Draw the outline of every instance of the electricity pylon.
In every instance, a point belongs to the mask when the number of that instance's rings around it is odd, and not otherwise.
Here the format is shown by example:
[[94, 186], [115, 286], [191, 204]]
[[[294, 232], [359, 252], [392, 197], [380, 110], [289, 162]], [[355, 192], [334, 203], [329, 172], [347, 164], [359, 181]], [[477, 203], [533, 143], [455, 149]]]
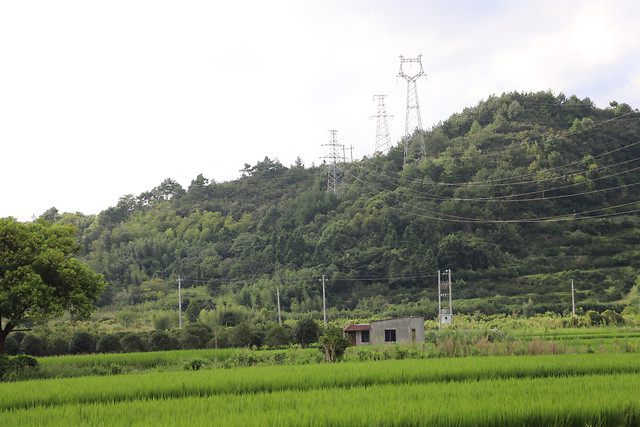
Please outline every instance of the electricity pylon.
[[323, 146], [327, 146], [331, 149], [329, 155], [322, 158], [329, 160], [330, 162], [328, 166], [328, 175], [327, 190], [332, 191], [337, 194], [338, 193], [338, 189], [342, 181], [342, 175], [343, 173], [340, 164], [344, 159], [344, 151], [341, 155], [339, 150], [343, 150], [343, 146], [337, 142], [337, 130], [329, 130], [331, 136], [329, 144], [323, 144]]
[[[401, 54], [400, 59], [400, 70], [398, 76], [404, 78], [407, 82], [407, 99], [404, 144], [404, 157], [405, 165], [408, 156], [413, 153], [409, 152], [413, 136], [416, 130], [422, 130], [422, 126], [417, 87], [417, 82], [420, 77], [425, 76], [421, 60], [421, 54], [416, 58], [405, 58]], [[418, 65], [417, 74], [409, 75], [404, 72], [403, 65], [407, 63]], [[425, 151], [423, 144], [421, 149], [424, 157]]]
[[374, 95], [374, 100], [377, 100], [378, 106], [377, 114], [374, 116], [370, 116], [377, 118], [376, 135], [376, 141], [374, 155], [378, 155], [388, 151], [391, 147], [389, 129], [387, 119], [387, 117], [393, 117], [386, 114], [385, 101], [386, 95]]

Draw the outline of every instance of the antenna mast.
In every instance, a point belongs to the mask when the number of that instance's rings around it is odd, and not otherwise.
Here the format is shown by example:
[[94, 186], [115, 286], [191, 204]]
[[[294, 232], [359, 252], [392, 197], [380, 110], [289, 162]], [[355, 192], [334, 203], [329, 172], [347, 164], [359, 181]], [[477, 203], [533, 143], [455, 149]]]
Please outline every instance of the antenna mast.
[[376, 142], [374, 154], [375, 155], [381, 154], [391, 149], [389, 129], [387, 119], [387, 117], [393, 117], [386, 114], [385, 101], [385, 97], [388, 95], [374, 95], [374, 100], [377, 100], [378, 106], [377, 115], [371, 117], [377, 118], [376, 135]]

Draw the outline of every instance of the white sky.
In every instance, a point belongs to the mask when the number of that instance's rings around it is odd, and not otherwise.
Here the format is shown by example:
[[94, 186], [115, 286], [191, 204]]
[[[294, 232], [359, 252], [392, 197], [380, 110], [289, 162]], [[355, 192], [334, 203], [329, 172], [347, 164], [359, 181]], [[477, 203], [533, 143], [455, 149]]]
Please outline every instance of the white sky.
[[148, 191], [170, 176], [186, 188], [199, 173], [218, 182], [236, 179], [245, 162], [253, 165], [267, 156], [290, 166], [299, 155], [308, 167], [328, 153], [329, 129], [338, 129], [338, 142], [352, 146], [355, 159], [373, 153], [375, 146], [375, 94], [386, 94], [392, 141], [395, 145], [405, 129], [406, 82], [397, 78], [401, 54], [410, 59], [420, 54], [427, 77], [418, 83], [423, 126], [427, 128], [495, 93], [546, 90], [590, 98], [601, 108], [613, 100], [640, 108], [640, 4], [637, 0], [579, 1], [565, 0], [497, 1], [399, 1], [362, 0], [284, 1], [48, 0], [0, 1], [0, 216], [29, 220], [54, 206], [60, 211], [93, 214], [116, 204], [120, 196]]

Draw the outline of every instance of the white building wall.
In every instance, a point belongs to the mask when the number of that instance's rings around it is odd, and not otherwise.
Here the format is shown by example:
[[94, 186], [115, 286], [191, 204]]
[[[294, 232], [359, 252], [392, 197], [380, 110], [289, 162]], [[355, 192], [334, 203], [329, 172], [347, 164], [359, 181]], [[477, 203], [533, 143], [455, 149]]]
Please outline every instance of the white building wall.
[[424, 343], [425, 339], [424, 326], [424, 318], [420, 317], [407, 317], [405, 318], [391, 319], [371, 322], [370, 337], [370, 341], [372, 345], [378, 345], [385, 344], [385, 330], [395, 330], [396, 340], [395, 342], [404, 344], [407, 343]]

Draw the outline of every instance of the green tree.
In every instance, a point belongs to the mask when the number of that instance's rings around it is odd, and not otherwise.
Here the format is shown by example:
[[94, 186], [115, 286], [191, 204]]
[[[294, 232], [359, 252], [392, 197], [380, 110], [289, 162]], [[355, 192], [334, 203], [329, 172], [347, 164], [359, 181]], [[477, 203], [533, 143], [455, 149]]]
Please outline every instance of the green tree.
[[303, 318], [297, 322], [294, 328], [294, 336], [295, 342], [304, 346], [317, 342], [320, 334], [320, 327], [317, 322], [310, 318]]
[[96, 349], [96, 340], [94, 336], [87, 332], [81, 331], [73, 334], [73, 335], [69, 344], [69, 352], [72, 354], [85, 354], [94, 353]]
[[333, 326], [328, 326], [323, 329], [323, 335], [319, 337], [318, 341], [321, 346], [320, 350], [324, 353], [326, 362], [330, 362], [339, 361], [342, 357], [346, 349], [350, 343], [349, 339], [343, 336], [343, 332], [339, 327]]
[[4, 346], [8, 334], [18, 326], [25, 322], [43, 323], [52, 317], [68, 311], [79, 317], [88, 316], [105, 285], [102, 276], [93, 272], [86, 266], [73, 257], [81, 248], [75, 241], [76, 229], [70, 225], [52, 225], [43, 219], [32, 223], [21, 223], [12, 218], [0, 219], [0, 354], [4, 353]]

